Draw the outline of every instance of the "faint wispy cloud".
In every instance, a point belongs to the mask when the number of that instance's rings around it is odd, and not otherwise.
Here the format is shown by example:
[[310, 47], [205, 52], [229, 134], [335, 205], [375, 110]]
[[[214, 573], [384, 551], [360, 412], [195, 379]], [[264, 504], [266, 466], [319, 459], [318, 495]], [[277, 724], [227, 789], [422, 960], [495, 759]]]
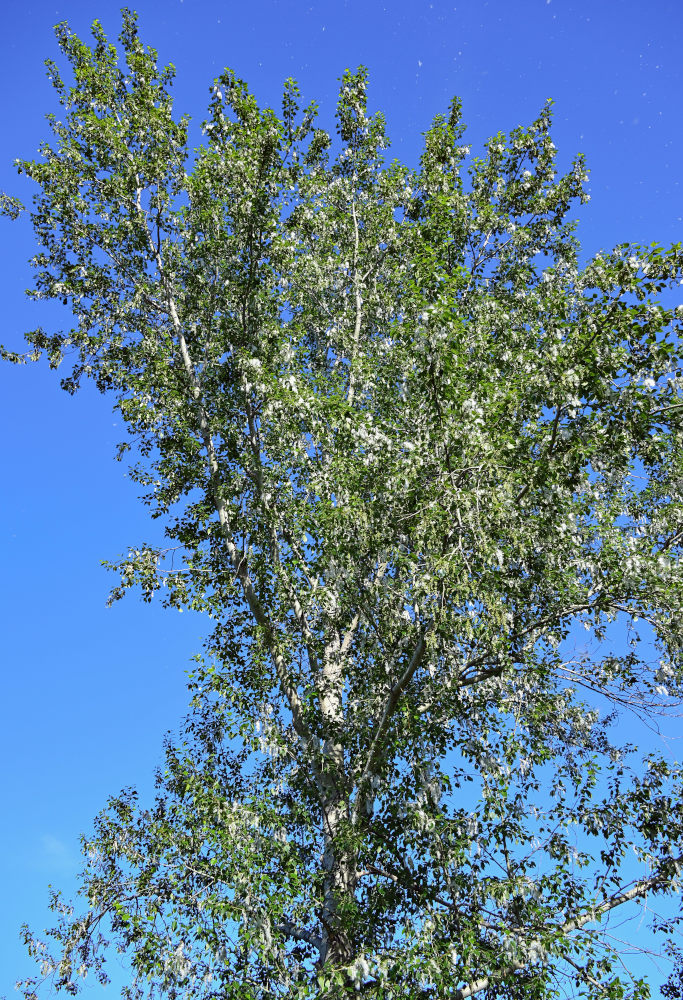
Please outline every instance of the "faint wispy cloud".
[[40, 836], [40, 845], [36, 853], [35, 860], [39, 867], [44, 869], [57, 870], [62, 873], [74, 871], [77, 863], [77, 858], [70, 846], [51, 833], [45, 833]]

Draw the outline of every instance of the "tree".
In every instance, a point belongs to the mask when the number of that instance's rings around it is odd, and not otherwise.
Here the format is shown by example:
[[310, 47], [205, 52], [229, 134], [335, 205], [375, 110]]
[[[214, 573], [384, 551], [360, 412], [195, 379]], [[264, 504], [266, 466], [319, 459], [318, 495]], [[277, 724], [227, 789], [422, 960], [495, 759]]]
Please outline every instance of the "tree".
[[427, 131], [418, 169], [384, 163], [385, 119], [367, 111], [365, 69], [344, 73], [337, 110], [339, 152], [287, 80], [281, 115], [261, 106], [229, 70], [212, 87], [205, 144], [190, 156], [187, 118], [173, 118], [169, 69], [139, 40], [135, 15], [124, 10], [120, 58], [95, 21], [91, 48], [60, 24], [56, 36], [75, 80], [68, 87], [51, 61], [47, 67], [64, 112], [38, 162], [17, 163], [39, 186], [31, 218], [38, 244], [34, 298], [64, 300], [75, 318], [68, 333], [30, 332], [31, 355], [3, 352], [13, 362], [45, 355], [71, 393], [86, 376], [111, 397], [129, 428], [140, 459], [132, 469], [153, 518], [162, 518], [168, 545], [134, 547], [120, 563], [115, 600], [129, 588], [205, 613], [214, 627], [192, 679], [192, 707], [180, 739], [169, 741], [156, 804], [146, 810], [131, 790], [112, 798], [84, 845], [83, 914], [55, 899], [54, 952], [25, 929], [27, 944], [57, 985], [72, 993], [88, 969], [104, 977], [107, 941], [128, 953], [134, 976], [129, 993], [250, 999], [355, 996], [384, 998], [549, 997], [573, 988], [592, 996], [646, 996], [646, 984], [624, 975], [605, 926], [611, 912], [641, 898], [679, 893], [683, 831], [681, 768], [618, 743], [612, 720], [627, 710], [647, 719], [678, 704], [683, 693], [681, 308], [664, 307], [655, 298], [683, 276], [683, 249], [621, 245], [580, 266], [571, 207], [586, 198], [584, 160], [557, 176], [549, 103], [530, 127], [494, 136], [469, 167], [458, 100]]
[[674, 968], [666, 983], [661, 988], [661, 995], [668, 1000], [680, 1000], [683, 996], [683, 955], [678, 947], [671, 945], [668, 950], [674, 961]]

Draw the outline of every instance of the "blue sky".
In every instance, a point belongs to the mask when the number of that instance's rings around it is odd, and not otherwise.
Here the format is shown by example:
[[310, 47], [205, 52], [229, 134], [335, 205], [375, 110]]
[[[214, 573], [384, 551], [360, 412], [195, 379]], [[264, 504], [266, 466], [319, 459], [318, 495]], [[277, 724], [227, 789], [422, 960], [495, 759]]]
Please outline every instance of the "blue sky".
[[[248, 81], [259, 100], [279, 106], [283, 79], [294, 75], [306, 98], [320, 102], [322, 123], [331, 127], [338, 78], [345, 68], [365, 64], [370, 69], [370, 106], [385, 111], [395, 156], [415, 165], [424, 131], [455, 94], [461, 97], [473, 152], [488, 135], [532, 121], [548, 96], [555, 100], [554, 139], [564, 165], [580, 150], [587, 156], [592, 201], [581, 210], [579, 234], [587, 253], [624, 241], [680, 241], [683, 230], [681, 67], [683, 12], [679, 0], [600, 0], [459, 0], [409, 3], [392, 0], [238, 0], [143, 0], [137, 4], [142, 38], [177, 66], [176, 108], [200, 122], [208, 104], [208, 86], [227, 64]], [[0, 367], [3, 488], [0, 498], [3, 572], [0, 576], [4, 673], [0, 715], [0, 756], [6, 820], [0, 828], [0, 995], [11, 995], [15, 978], [32, 970], [18, 941], [17, 927], [24, 918], [37, 928], [46, 925], [47, 882], [70, 889], [78, 866], [78, 839], [109, 794], [132, 782], [149, 791], [164, 732], [178, 723], [186, 706], [185, 672], [206, 628], [196, 616], [166, 612], [129, 599], [107, 610], [104, 604], [111, 580], [99, 563], [156, 536], [112, 452], [121, 433], [107, 401], [88, 388], [73, 399], [60, 391], [54, 374], [35, 364], [21, 368]], [[83, 36], [96, 16], [112, 39], [119, 33], [119, 2], [36, 2], [10, 3], [3, 16], [0, 77], [3, 154], [0, 158], [0, 188], [30, 201], [30, 186], [14, 174], [13, 157], [33, 157], [47, 130], [43, 115], [57, 108], [41, 62], [58, 54], [51, 26], [64, 19]], [[67, 326], [67, 312], [30, 304], [22, 294], [30, 282], [31, 230], [26, 224], [0, 220], [3, 290], [2, 342], [18, 348], [24, 329]]]

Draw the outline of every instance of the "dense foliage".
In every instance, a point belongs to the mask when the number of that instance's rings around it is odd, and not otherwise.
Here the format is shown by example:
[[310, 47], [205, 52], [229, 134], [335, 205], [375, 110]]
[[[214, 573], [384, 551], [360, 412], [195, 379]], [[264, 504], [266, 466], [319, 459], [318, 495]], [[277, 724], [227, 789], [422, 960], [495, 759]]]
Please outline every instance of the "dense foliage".
[[[49, 944], [25, 932], [45, 976], [72, 993], [87, 971], [104, 977], [108, 941], [126, 953], [133, 969], [130, 993], [249, 1000], [318, 997], [434, 998], [646, 995], [647, 987], [626, 972], [604, 927], [611, 912], [644, 897], [679, 893], [683, 829], [680, 769], [617, 744], [613, 720], [625, 711], [647, 717], [675, 706], [683, 692], [681, 307], [668, 308], [657, 297], [683, 276], [683, 249], [622, 245], [581, 265], [571, 212], [586, 196], [583, 160], [558, 175], [549, 104], [530, 127], [492, 137], [480, 158], [470, 158], [457, 100], [427, 131], [418, 169], [384, 162], [385, 121], [367, 110], [365, 69], [343, 74], [337, 111], [338, 139], [317, 127], [315, 106], [301, 107], [297, 86], [287, 81], [280, 115], [260, 104], [229, 70], [213, 85], [204, 145], [191, 154], [187, 119], [174, 119], [169, 89], [173, 75], [138, 38], [135, 15], [124, 11], [122, 61], [96, 21], [92, 48], [60, 24], [56, 33], [74, 85], [47, 63], [62, 109], [38, 161], [17, 164], [38, 186], [32, 217], [37, 243], [34, 297], [63, 300], [75, 317], [67, 333], [31, 332], [31, 356], [68, 366], [62, 384], [73, 393], [85, 376], [115, 400], [139, 457], [132, 471], [154, 518], [163, 518], [168, 545], [134, 547], [120, 563], [116, 599], [129, 587], [205, 613], [214, 628], [192, 679], [192, 709], [181, 738], [170, 742], [155, 804], [145, 809], [131, 791], [112, 798], [86, 842], [82, 913], [53, 900], [58, 919]], [[22, 211], [15, 199], [4, 198], [6, 214]]]

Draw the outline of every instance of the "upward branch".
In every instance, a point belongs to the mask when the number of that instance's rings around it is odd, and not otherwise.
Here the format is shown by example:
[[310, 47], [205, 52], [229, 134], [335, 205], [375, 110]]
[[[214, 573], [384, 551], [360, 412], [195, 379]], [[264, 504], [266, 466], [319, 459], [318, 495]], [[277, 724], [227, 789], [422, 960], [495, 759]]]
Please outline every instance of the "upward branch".
[[423, 631], [408, 663], [403, 672], [392, 686], [387, 697], [374, 730], [374, 735], [363, 767], [357, 782], [357, 790], [354, 808], [354, 819], [356, 822], [364, 805], [364, 798], [370, 778], [377, 763], [383, 755], [383, 746], [392, 717], [402, 695], [408, 687], [415, 673], [422, 662], [427, 648], [426, 639], [430, 626], [426, 626]]
[[161, 258], [149, 232], [141, 207], [139, 193], [135, 207], [143, 219], [152, 254], [156, 261], [165, 294], [169, 314], [180, 350], [182, 361], [190, 386], [199, 429], [207, 457], [209, 476], [209, 492], [218, 515], [223, 539], [228, 558], [254, 619], [263, 632], [281, 689], [288, 703], [296, 732], [308, 742], [313, 738], [304, 720], [303, 707], [283, 656], [278, 648], [277, 634], [256, 593], [250, 576], [246, 557], [236, 546], [227, 506], [222, 496], [220, 469], [207, 412], [202, 400], [201, 390], [178, 313], [169, 278], [166, 274]]
[[249, 574], [246, 557], [240, 552], [235, 544], [227, 506], [221, 495], [221, 482], [220, 471], [207, 414], [201, 399], [201, 391], [193, 366], [172, 295], [167, 287], [169, 311], [179, 344], [184, 366], [192, 385], [193, 398], [196, 409], [199, 427], [209, 463], [210, 491], [218, 515], [226, 551], [234, 572], [241, 585], [244, 596], [256, 622], [263, 631], [282, 691], [291, 710], [294, 727], [299, 735], [310, 741], [312, 736], [304, 720], [303, 707], [283, 656], [278, 649], [277, 634], [258, 598]]

